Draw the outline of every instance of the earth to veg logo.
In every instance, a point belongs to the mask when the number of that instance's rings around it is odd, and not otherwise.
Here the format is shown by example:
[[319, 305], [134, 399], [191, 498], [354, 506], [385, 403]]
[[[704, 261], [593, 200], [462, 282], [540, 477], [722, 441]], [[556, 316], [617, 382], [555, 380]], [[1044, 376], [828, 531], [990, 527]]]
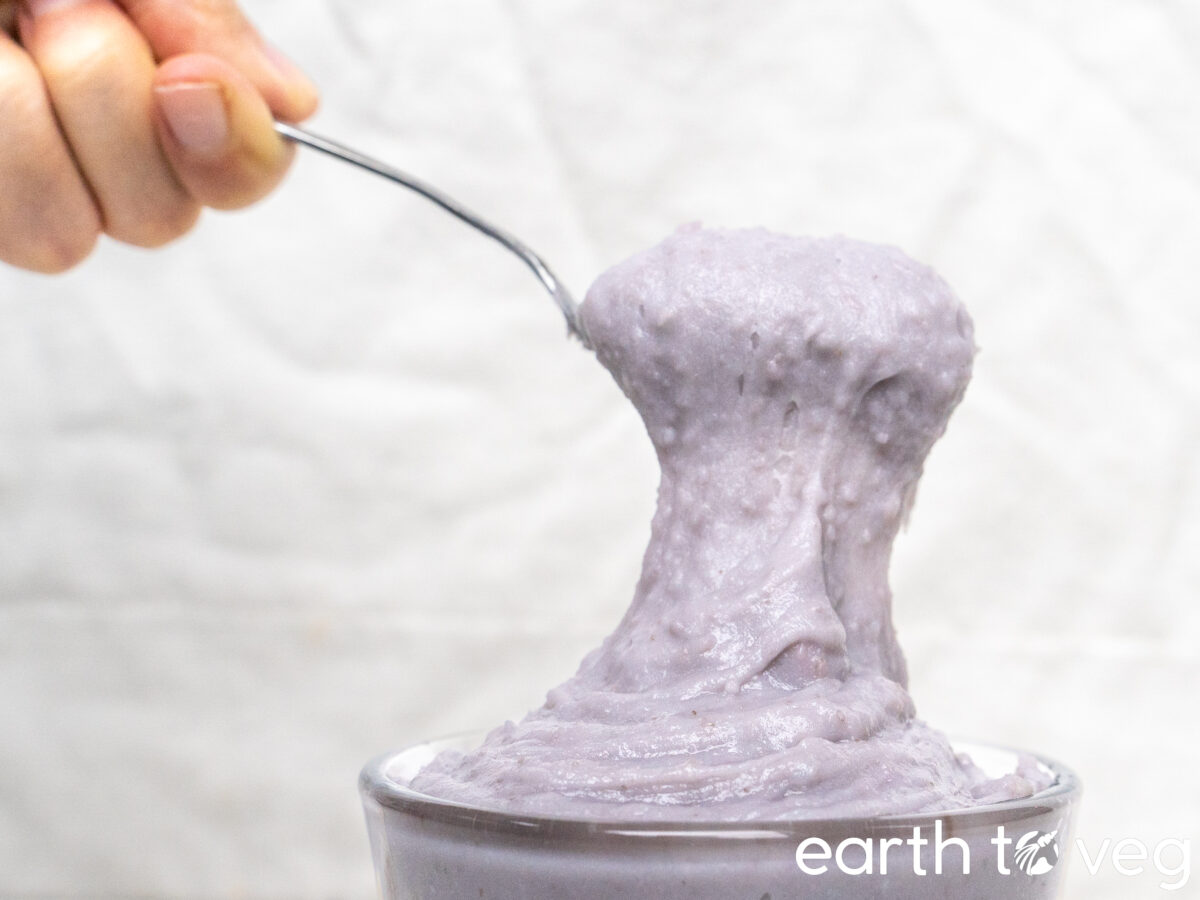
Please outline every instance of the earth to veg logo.
[[1059, 860], [1059, 847], [1056, 839], [1059, 829], [1046, 833], [1035, 831], [1028, 832], [1017, 840], [1014, 849], [1014, 860], [1018, 868], [1028, 875], [1041, 875], [1050, 871]]
[[[798, 842], [794, 859], [799, 870], [807, 876], [821, 876], [835, 869], [848, 876], [882, 876], [904, 869], [919, 877], [952, 874], [970, 876], [973, 864], [992, 869], [1000, 875], [1044, 876], [1053, 871], [1061, 859], [1062, 821], [1051, 831], [1030, 830], [1017, 837], [1009, 836], [1004, 825], [997, 826], [994, 836], [975, 835], [970, 841], [947, 832], [939, 818], [929, 830], [914, 826], [909, 837], [906, 832], [870, 837], [848, 837], [835, 844], [813, 835]], [[1153, 870], [1163, 877], [1158, 886], [1163, 893], [1182, 890], [1189, 884], [1191, 871], [1191, 841], [1185, 838], [1165, 838], [1152, 847], [1137, 838], [1106, 839], [1092, 847], [1079, 837], [1070, 848], [1089, 875], [1097, 875], [1105, 864], [1120, 876], [1136, 877]], [[972, 850], [983, 858], [972, 860]]]

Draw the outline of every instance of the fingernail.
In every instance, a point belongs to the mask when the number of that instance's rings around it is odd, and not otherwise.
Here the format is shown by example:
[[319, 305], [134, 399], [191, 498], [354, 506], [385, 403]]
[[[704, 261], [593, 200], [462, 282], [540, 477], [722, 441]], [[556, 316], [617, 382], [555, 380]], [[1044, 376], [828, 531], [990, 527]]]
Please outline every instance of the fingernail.
[[229, 140], [230, 126], [225, 100], [220, 86], [210, 82], [201, 82], [161, 86], [155, 89], [155, 94], [165, 122], [173, 137], [182, 148], [198, 155], [212, 155], [225, 149]]

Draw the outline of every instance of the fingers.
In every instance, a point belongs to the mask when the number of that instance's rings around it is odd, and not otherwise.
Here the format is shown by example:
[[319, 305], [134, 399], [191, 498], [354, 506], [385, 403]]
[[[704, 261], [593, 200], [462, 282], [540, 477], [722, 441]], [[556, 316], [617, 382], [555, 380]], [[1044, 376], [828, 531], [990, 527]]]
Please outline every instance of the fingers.
[[316, 90], [308, 79], [276, 50], [265, 43], [232, 0], [194, 0], [184, 3], [174, 0], [121, 0], [122, 5], [147, 40], [158, 59], [168, 59], [180, 55], [198, 53], [218, 57], [226, 61], [244, 75], [263, 97], [274, 116], [289, 122], [298, 122], [310, 116], [316, 109], [318, 98]]
[[225, 209], [244, 207], [268, 193], [283, 176], [295, 151], [273, 131], [273, 118], [299, 122], [314, 111], [318, 97], [309, 80], [263, 41], [231, 0], [20, 0], [0, 0], [0, 260], [43, 272], [63, 271], [87, 256], [101, 231], [136, 246], [157, 247], [189, 231], [204, 205]]
[[84, 259], [92, 249], [102, 228], [101, 218], [65, 144], [40, 75], [29, 56], [5, 34], [0, 34], [0, 139], [0, 260], [27, 269], [48, 274], [65, 271]]
[[157, 124], [161, 143], [180, 180], [192, 197], [202, 204], [223, 210], [245, 207], [269, 193], [284, 176], [295, 150], [275, 133], [271, 111], [252, 83], [234, 67], [214, 57], [195, 54], [168, 60], [158, 71], [154, 89]]
[[188, 231], [199, 215], [199, 206], [182, 186], [159, 144], [154, 122], [148, 113], [156, 67], [149, 45], [124, 13], [111, 0], [26, 0], [19, 22], [21, 40], [42, 75], [61, 128], [99, 208], [105, 231], [120, 241], [144, 247], [158, 246]]

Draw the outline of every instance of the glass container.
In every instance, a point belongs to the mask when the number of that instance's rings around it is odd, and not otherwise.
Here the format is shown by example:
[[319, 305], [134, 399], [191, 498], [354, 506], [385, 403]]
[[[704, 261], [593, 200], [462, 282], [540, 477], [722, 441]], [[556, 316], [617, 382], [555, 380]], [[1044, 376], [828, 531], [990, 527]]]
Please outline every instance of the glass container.
[[[958, 900], [1048, 900], [1060, 894], [1080, 784], [1074, 773], [1052, 760], [1030, 753], [1053, 778], [1053, 784], [1029, 798], [937, 813], [752, 822], [597, 821], [533, 816], [469, 806], [425, 795], [407, 787], [411, 778], [443, 748], [469, 749], [482, 741], [479, 733], [419, 744], [372, 760], [361, 772], [360, 787], [378, 882], [383, 900], [743, 900], [897, 900], [947, 898]], [[1019, 752], [983, 744], [954, 741], [986, 773], [997, 776], [1016, 770]]]

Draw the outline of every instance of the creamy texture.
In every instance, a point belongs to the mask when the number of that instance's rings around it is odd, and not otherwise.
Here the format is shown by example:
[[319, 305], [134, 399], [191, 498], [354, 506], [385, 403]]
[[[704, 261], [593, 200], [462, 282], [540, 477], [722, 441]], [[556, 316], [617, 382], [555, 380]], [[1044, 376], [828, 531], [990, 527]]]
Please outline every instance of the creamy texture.
[[585, 659], [575, 677], [550, 692], [543, 707], [492, 732], [480, 748], [466, 755], [443, 754], [419, 774], [412, 787], [432, 795], [505, 810], [576, 817], [738, 820], [942, 810], [1026, 795], [1045, 784], [1035, 768], [989, 782], [938, 733], [914, 717], [903, 658], [892, 627], [887, 571], [893, 540], [910, 506], [924, 459], [968, 385], [974, 351], [971, 318], [939, 276], [896, 250], [843, 239], [797, 239], [760, 231], [686, 229], [601, 275], [581, 305], [581, 319], [596, 353], [641, 414], [663, 470], [652, 534], [631, 607], [613, 634]]

